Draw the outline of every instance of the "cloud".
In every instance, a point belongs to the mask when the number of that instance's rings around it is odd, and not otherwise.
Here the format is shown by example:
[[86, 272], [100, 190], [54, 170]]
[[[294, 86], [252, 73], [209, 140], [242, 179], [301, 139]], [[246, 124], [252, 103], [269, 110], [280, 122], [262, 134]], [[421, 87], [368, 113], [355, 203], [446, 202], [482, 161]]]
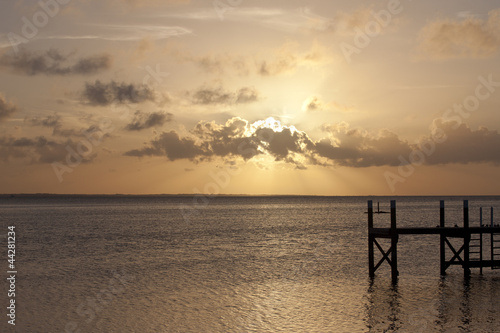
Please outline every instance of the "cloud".
[[22, 49], [17, 55], [9, 54], [3, 54], [0, 58], [0, 66], [12, 72], [17, 74], [33, 76], [41, 74], [48, 75], [86, 75], [95, 74], [111, 68], [112, 60], [111, 56], [107, 55], [96, 55], [78, 59], [69, 64], [68, 63], [72, 56], [63, 54], [59, 51], [55, 49], [51, 49], [43, 53], [35, 53]]
[[123, 82], [119, 83], [112, 81], [108, 83], [103, 83], [97, 79], [94, 83], [86, 83], [85, 88], [82, 94], [82, 99], [84, 102], [94, 106], [106, 106], [114, 103], [119, 104], [134, 103], [132, 104], [142, 103], [148, 101], [155, 101], [156, 98], [155, 93], [151, 88], [143, 84], [135, 85], [137, 84], [128, 84]]
[[298, 44], [290, 42], [288, 42], [272, 52], [272, 56], [264, 60], [257, 60], [257, 73], [262, 76], [274, 76], [286, 73], [292, 73], [300, 67], [309, 67], [322, 65], [327, 63], [331, 60], [326, 49], [321, 45], [319, 43], [315, 42], [308, 51], [302, 52], [298, 51]]
[[197, 146], [193, 139], [185, 138], [180, 138], [178, 134], [174, 131], [164, 132], [157, 138], [151, 141], [150, 146], [145, 148], [132, 150], [125, 153], [125, 156], [135, 156], [139, 157], [146, 156], [165, 156], [172, 161], [179, 159], [193, 159], [196, 157], [206, 155], [206, 154], [201, 147]]
[[322, 128], [329, 134], [329, 138], [325, 138], [315, 143], [315, 154], [320, 157], [326, 158], [326, 160], [336, 165], [352, 167], [389, 166], [400, 165], [399, 155], [408, 156], [413, 149], [408, 142], [400, 138], [394, 133], [384, 129], [375, 135], [360, 129], [351, 129], [347, 123], [341, 123], [336, 125], [327, 125]]
[[60, 122], [61, 118], [58, 114], [54, 114], [48, 116], [44, 118], [35, 117], [29, 118], [25, 118], [25, 121], [29, 123], [34, 126], [38, 126], [45, 127], [54, 128], [62, 126], [61, 121]]
[[288, 9], [282, 8], [246, 7], [241, 5], [238, 6], [222, 6], [218, 9], [200, 9], [189, 11], [157, 14], [161, 17], [178, 18], [203, 21], [218, 21], [222, 19], [225, 21], [234, 21], [240, 23], [246, 23], [258, 25], [289, 33], [304, 33], [302, 34], [333, 32], [354, 34], [353, 29], [358, 27], [363, 28], [369, 21], [373, 20], [372, 11], [372, 6], [363, 6], [351, 12], [345, 12], [339, 11], [330, 17], [323, 16], [313, 11], [310, 7], [292, 8]]
[[7, 101], [4, 96], [0, 93], [0, 122], [1, 122], [5, 120], [18, 110], [18, 107], [14, 104], [10, 102]]
[[[27, 159], [31, 163], [39, 163], [43, 164], [64, 161], [68, 153], [67, 147], [76, 147], [77, 144], [71, 140], [61, 141], [50, 140], [42, 136], [31, 138], [24, 137], [18, 138], [4, 136], [0, 138], [0, 160], [7, 162], [12, 159]], [[82, 163], [89, 163], [95, 158], [96, 154], [91, 154], [82, 159]]]
[[237, 157], [247, 160], [261, 154], [267, 154], [275, 158], [275, 160], [302, 165], [294, 160], [295, 154], [307, 154], [307, 149], [313, 148], [313, 143], [304, 132], [300, 132], [292, 127], [288, 128], [284, 127], [279, 129], [279, 122], [271, 118], [251, 124], [237, 116], [220, 125], [213, 122], [199, 122], [191, 132], [192, 136], [182, 138], [174, 131], [160, 134], [158, 138], [151, 140], [146, 147], [125, 152], [125, 156], [165, 156], [172, 161], [179, 159], [188, 159], [194, 161], [210, 160], [216, 157], [233, 159]]
[[304, 51], [299, 50], [300, 45], [298, 43], [288, 42], [275, 49], [268, 50], [265, 55], [259, 54], [252, 56], [245, 56], [241, 55], [224, 53], [220, 54], [194, 55], [186, 51], [173, 50], [169, 51], [171, 56], [177, 61], [181, 63], [192, 63], [205, 72], [211, 74], [223, 74], [230, 71], [234, 72], [242, 76], [247, 76], [251, 74], [256, 74], [262, 76], [275, 76], [293, 72], [299, 68], [319, 66], [329, 63], [332, 59], [327, 48], [317, 42], [313, 42], [310, 48]]
[[236, 97], [235, 103], [238, 104], [242, 104], [251, 103], [255, 102], [259, 100], [259, 94], [257, 90], [255, 88], [251, 87], [246, 87], [242, 88], [237, 92]]
[[161, 126], [167, 122], [171, 121], [173, 116], [172, 114], [161, 111], [149, 113], [144, 113], [140, 111], [136, 111], [134, 115], [134, 119], [126, 126], [126, 130], [131, 131], [139, 131], [144, 129], [148, 129], [148, 128]]
[[302, 106], [302, 110], [306, 112], [313, 111], [322, 110], [326, 108], [326, 107], [325, 103], [321, 101], [318, 97], [314, 96], [311, 97], [306, 99], [303, 104]]
[[238, 117], [234, 117], [222, 125], [217, 124], [214, 122], [201, 122], [196, 125], [192, 132], [200, 142], [200, 146], [205, 153], [204, 156], [234, 157], [239, 156], [246, 160], [258, 154], [259, 154], [257, 141], [253, 137], [249, 136], [250, 125], [247, 121]]
[[52, 128], [52, 135], [61, 137], [70, 138], [83, 138], [87, 139], [96, 135], [97, 133], [99, 136], [99, 140], [106, 138], [110, 138], [111, 134], [100, 129], [98, 125], [92, 124], [86, 127], [83, 127], [79, 129], [73, 128], [64, 128], [61, 121], [62, 117], [57, 114], [53, 114], [43, 118], [37, 117], [26, 118], [23, 120], [33, 126], [37, 126], [49, 128]]
[[96, 34], [82, 35], [62, 35], [51, 37], [54, 39], [96, 39], [116, 41], [139, 41], [146, 38], [154, 40], [161, 40], [173, 37], [177, 37], [183, 35], [192, 34], [192, 31], [186, 28], [179, 26], [149, 25], [148, 24], [142, 25], [122, 25], [114, 24], [99, 25], [92, 25], [99, 29]]
[[316, 96], [311, 96], [304, 101], [302, 105], [302, 111], [306, 112], [325, 111], [335, 111], [348, 112], [354, 110], [354, 107], [345, 105], [335, 102], [326, 102], [322, 100]]
[[280, 132], [272, 128], [262, 127], [255, 131], [256, 136], [259, 140], [259, 144], [263, 146], [265, 151], [275, 158], [275, 160], [279, 161], [288, 159], [288, 163], [294, 161], [292, 157], [293, 153], [308, 155], [310, 149], [312, 149], [314, 145], [312, 141], [305, 132], [301, 132], [289, 127], [283, 127]]
[[174, 5], [189, 4], [192, 0], [104, 0], [106, 1], [100, 0], [92, 0], [99, 3], [107, 2], [109, 5], [114, 6], [121, 8], [124, 5], [131, 6], [132, 8], [143, 7], [161, 6], [170, 5]]
[[238, 55], [220, 54], [198, 55], [194, 55], [187, 52], [181, 52], [177, 50], [171, 52], [172, 56], [178, 61], [182, 63], [193, 63], [204, 72], [212, 74], [222, 74], [230, 70], [235, 71], [238, 75], [245, 76], [249, 75], [251, 70], [251, 62], [249, 57], [242, 56]]
[[[428, 157], [426, 162], [429, 164], [439, 164], [458, 163], [462, 164], [473, 163], [489, 163], [500, 164], [500, 134], [495, 130], [490, 130], [484, 127], [480, 127], [476, 130], [471, 129], [466, 123], [458, 124], [455, 122], [444, 122], [439, 119], [433, 122], [433, 131], [440, 130], [446, 138], [443, 143], [436, 145], [436, 151]], [[423, 137], [422, 142], [429, 142], [430, 137]]]
[[355, 34], [358, 28], [363, 30], [368, 23], [375, 20], [373, 13], [373, 6], [364, 6], [350, 12], [345, 12], [339, 11], [335, 17], [335, 21], [337, 22], [332, 30], [342, 34]]
[[243, 104], [252, 103], [258, 101], [260, 97], [258, 91], [253, 87], [245, 87], [241, 88], [235, 93], [226, 91], [221, 87], [214, 88], [210, 87], [204, 87], [200, 88], [193, 93], [191, 99], [194, 104], [208, 105], [225, 104]]
[[[222, 124], [211, 122], [199, 122], [189, 134], [182, 137], [176, 131], [164, 132], [140, 149], [136, 149], [126, 152], [125, 156], [165, 156], [171, 161], [186, 159], [197, 162], [221, 158], [228, 162], [237, 158], [247, 161], [261, 155], [267, 155], [280, 162], [293, 165], [298, 169], [305, 169], [309, 165], [336, 166], [359, 168], [387, 166], [398, 166], [414, 152], [421, 151], [423, 146], [433, 141], [431, 135], [425, 136], [417, 143], [411, 143], [388, 130], [382, 130], [377, 133], [371, 133], [362, 129], [352, 128], [346, 123], [323, 126], [323, 130], [328, 136], [314, 142], [306, 133], [291, 126], [282, 126], [279, 121], [272, 118], [250, 124], [247, 120], [235, 117]], [[500, 164], [500, 134], [496, 131], [491, 131], [485, 128], [473, 130], [464, 124], [457, 125], [453, 122], [445, 123], [435, 120], [435, 129], [439, 128], [446, 137], [443, 143], [434, 143], [435, 151], [426, 155], [424, 163], [428, 165], [460, 163], [489, 163]]]
[[481, 58], [490, 57], [497, 53], [500, 43], [500, 9], [496, 9], [489, 12], [487, 20], [483, 20], [472, 16], [466, 16], [462, 19], [440, 19], [429, 23], [420, 30], [419, 37], [419, 44], [417, 48], [420, 58], [425, 58], [437, 60], [456, 58]]
[[201, 88], [194, 92], [192, 98], [193, 104], [201, 104], [205, 105], [210, 104], [230, 104], [233, 98], [231, 93], [225, 91], [221, 88]]

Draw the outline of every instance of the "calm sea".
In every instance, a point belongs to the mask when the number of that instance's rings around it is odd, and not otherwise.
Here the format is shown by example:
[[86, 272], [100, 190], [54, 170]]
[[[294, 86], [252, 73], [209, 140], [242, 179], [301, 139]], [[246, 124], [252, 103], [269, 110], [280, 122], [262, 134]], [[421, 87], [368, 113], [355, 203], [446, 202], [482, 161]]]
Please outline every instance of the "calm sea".
[[[464, 281], [461, 267], [451, 267], [444, 279], [439, 276], [439, 236], [401, 236], [399, 244], [399, 283], [393, 287], [387, 263], [381, 266], [373, 282], [368, 279], [366, 200], [380, 201], [381, 209], [388, 210], [390, 198], [342, 197], [231, 197], [201, 198], [183, 197], [91, 196], [43, 197], [0, 197], [0, 208], [3, 282], [0, 300], [1, 332], [323, 332], [500, 332], [500, 270], [485, 269], [482, 275], [474, 268], [470, 281]], [[446, 223], [451, 226], [462, 223], [462, 197], [398, 197], [398, 226], [436, 226], [439, 222], [439, 199], [446, 199]], [[7, 323], [8, 287], [6, 234], [8, 226], [16, 226], [16, 327]], [[485, 207], [483, 217], [489, 223], [491, 206], [500, 218], [500, 197], [469, 197], [471, 225], [479, 225], [479, 207]], [[390, 226], [389, 215], [375, 215], [375, 226]]]

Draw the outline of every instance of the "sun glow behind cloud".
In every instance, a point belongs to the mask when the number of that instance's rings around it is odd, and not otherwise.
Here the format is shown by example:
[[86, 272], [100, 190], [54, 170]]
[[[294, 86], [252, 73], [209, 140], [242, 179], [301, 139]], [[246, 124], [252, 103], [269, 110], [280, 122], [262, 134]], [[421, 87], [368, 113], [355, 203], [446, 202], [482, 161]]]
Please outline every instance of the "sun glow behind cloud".
[[[7, 177], [17, 179], [3, 188], [13, 193], [19, 189], [43, 192], [193, 192], [193, 188], [202, 189], [211, 171], [230, 166], [241, 171], [223, 191], [230, 193], [295, 193], [322, 194], [391, 193], [383, 176], [386, 171], [397, 172], [402, 161], [438, 128], [448, 134], [448, 140], [436, 147], [436, 153], [428, 156], [412, 177], [399, 184], [403, 194], [422, 189], [421, 183], [445, 174], [445, 167], [480, 175], [473, 179], [494, 192], [498, 185], [485, 179], [497, 179], [498, 142], [500, 95], [495, 92], [465, 119], [452, 108], [474, 92], [478, 77], [492, 75], [492, 82], [498, 82], [498, 8], [492, 1], [466, 5], [460, 13], [445, 3], [435, 10], [415, 2], [404, 3], [402, 12], [362, 46], [360, 34], [374, 21], [374, 14], [387, 9], [385, 3], [309, 2], [306, 9], [285, 1], [249, 4], [242, 2], [221, 13], [209, 3], [203, 4], [187, 1], [102, 1], [72, 2], [26, 43], [16, 44], [19, 53], [13, 53], [7, 36], [11, 32], [22, 34], [22, 14], [29, 19], [42, 8], [38, 5], [0, 3], [0, 46], [0, 84], [0, 161]], [[50, 163], [65, 163], [69, 150], [77, 151], [89, 130], [97, 139], [90, 152], [58, 182]], [[348, 64], [339, 45], [349, 43], [359, 48]], [[110, 120], [112, 130], [100, 136], [104, 120]], [[452, 178], [445, 180], [440, 189], [457, 188]], [[458, 114], [462, 123], [453, 122]], [[86, 177], [97, 181], [83, 182]]]

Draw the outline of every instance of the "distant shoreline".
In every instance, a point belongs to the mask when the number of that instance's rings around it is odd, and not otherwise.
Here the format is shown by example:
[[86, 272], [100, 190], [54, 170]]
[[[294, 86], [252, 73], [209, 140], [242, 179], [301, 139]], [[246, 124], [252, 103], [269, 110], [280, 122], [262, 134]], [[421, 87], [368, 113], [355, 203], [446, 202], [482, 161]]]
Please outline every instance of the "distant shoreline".
[[289, 194], [223, 194], [213, 195], [201, 193], [202, 194], [188, 194], [184, 193], [178, 194], [75, 194], [39, 193], [15, 193], [11, 194], [0, 194], [0, 198], [35, 198], [42, 197], [46, 198], [51, 197], [55, 197], [59, 198], [66, 197], [70, 198], [79, 197], [104, 197], [108, 198], [125, 197], [141, 197], [145, 198], [150, 197], [192, 197], [196, 196], [221, 197], [290, 197], [333, 198], [347, 197], [358, 198], [420, 198], [428, 197], [443, 198], [471, 198], [500, 197], [500, 194], [496, 195], [427, 195], [311, 195]]

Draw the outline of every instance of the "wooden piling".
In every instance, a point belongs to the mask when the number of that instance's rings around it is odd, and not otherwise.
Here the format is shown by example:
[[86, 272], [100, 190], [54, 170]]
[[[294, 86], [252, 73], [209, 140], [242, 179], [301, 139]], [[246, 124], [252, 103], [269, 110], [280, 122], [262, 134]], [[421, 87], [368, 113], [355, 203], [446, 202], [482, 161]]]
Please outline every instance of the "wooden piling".
[[398, 237], [396, 221], [396, 200], [391, 200], [391, 229], [390, 233], [391, 235], [391, 272], [392, 282], [395, 283], [397, 282], [397, 278], [399, 274], [397, 264], [397, 249]]
[[[479, 261], [482, 262], [483, 258], [482, 251], [483, 253], [483, 235], [481, 234], [479, 234], [479, 256]], [[482, 207], [480, 207], [480, 227], [483, 227], [483, 216]], [[483, 272], [483, 267], [481, 264], [480, 269], [480, 273], [482, 276]]]
[[[446, 259], [445, 244], [446, 237], [442, 232], [440, 235], [440, 274], [442, 275], [446, 275]], [[445, 226], [445, 207], [444, 200], [440, 200], [440, 228], [444, 228]]]
[[[492, 232], [490, 235], [490, 256], [491, 260], [494, 260], [495, 255], [494, 246], [495, 248], [494, 235]], [[491, 207], [490, 214], [490, 228], [493, 228], [494, 226], [493, 213], [493, 207]], [[494, 269], [493, 266], [490, 268]]]
[[464, 229], [464, 257], [463, 261], [464, 275], [465, 278], [469, 278], [471, 273], [470, 268], [470, 238], [471, 236], [469, 228], [469, 209], [468, 200], [464, 200], [463, 203], [463, 207]]
[[369, 278], [373, 278], [375, 274], [374, 251], [374, 237], [371, 231], [373, 227], [373, 205], [372, 200], [368, 200], [368, 240], [369, 262]]

